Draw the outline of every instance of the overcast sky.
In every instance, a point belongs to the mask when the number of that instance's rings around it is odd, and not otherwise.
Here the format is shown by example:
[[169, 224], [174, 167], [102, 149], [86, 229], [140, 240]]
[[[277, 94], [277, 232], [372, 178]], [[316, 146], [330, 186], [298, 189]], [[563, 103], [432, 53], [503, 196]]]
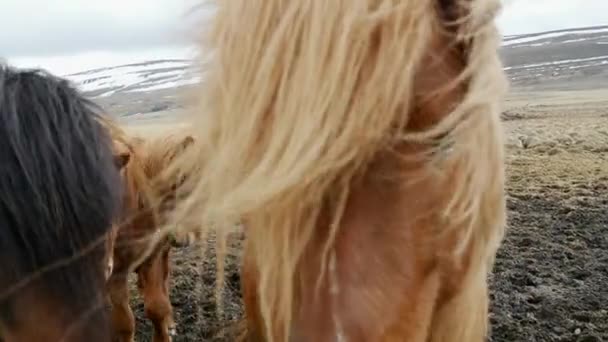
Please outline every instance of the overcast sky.
[[[152, 54], [168, 55], [172, 49], [186, 45], [193, 38], [192, 25], [194, 16], [188, 16], [189, 9], [201, 0], [0, 0], [0, 56], [12, 61], [30, 61], [44, 59], [48, 61], [86, 55], [109, 60], [119, 55], [132, 56], [139, 54]], [[498, 21], [502, 32], [506, 35], [575, 27], [608, 24], [608, 0], [505, 0], [505, 7]]]

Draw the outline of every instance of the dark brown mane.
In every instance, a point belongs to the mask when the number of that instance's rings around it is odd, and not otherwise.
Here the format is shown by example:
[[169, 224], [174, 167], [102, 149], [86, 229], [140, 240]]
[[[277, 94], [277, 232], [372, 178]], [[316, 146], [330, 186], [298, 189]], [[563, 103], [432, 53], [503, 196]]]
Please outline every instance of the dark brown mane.
[[75, 90], [67, 81], [41, 71], [22, 71], [0, 65], [0, 328], [0, 337], [10, 341], [108, 341], [108, 317], [104, 310], [104, 240], [120, 210], [122, 195], [119, 172], [115, 165], [110, 138], [107, 129], [98, 123], [102, 118], [98, 107]]

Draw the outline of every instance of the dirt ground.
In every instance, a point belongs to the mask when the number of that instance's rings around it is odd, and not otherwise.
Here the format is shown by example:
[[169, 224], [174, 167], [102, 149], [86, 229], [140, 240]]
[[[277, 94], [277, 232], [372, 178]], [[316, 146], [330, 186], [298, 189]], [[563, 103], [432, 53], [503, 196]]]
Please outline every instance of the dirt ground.
[[[491, 294], [491, 342], [571, 341], [576, 342], [608, 341], [608, 91], [531, 94], [512, 94], [507, 104], [505, 127], [508, 138], [508, 202], [509, 218], [507, 235], [498, 254], [494, 271], [490, 278]], [[221, 332], [237, 330], [242, 311], [240, 303], [238, 265], [238, 242], [235, 242], [235, 255], [227, 263], [227, 287], [223, 295], [223, 317], [218, 317], [215, 302], [215, 263], [212, 249], [202, 252], [198, 246], [174, 250], [171, 300], [174, 305], [178, 334], [173, 341], [231, 341], [235, 337]], [[151, 325], [144, 319], [142, 303], [134, 293], [133, 305], [138, 319], [138, 341], [151, 341]]]

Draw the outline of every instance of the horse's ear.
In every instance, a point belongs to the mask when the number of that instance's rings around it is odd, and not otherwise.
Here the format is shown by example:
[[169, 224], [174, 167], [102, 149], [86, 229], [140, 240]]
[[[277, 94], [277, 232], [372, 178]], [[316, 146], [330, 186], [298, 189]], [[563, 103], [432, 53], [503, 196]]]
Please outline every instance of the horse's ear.
[[122, 152], [122, 153], [115, 155], [114, 156], [114, 160], [115, 166], [119, 169], [117, 170], [122, 170], [128, 163], [130, 160], [131, 154], [128, 152]]

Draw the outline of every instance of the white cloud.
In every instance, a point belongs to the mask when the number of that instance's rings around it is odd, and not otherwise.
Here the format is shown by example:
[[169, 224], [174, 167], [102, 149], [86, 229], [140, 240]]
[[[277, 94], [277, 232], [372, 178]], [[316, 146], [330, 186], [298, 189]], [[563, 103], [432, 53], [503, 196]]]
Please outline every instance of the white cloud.
[[96, 50], [137, 50], [142, 48], [184, 44], [192, 39], [194, 33], [187, 24], [192, 22], [187, 15], [189, 11], [196, 2], [192, 0], [15, 0], [2, 0], [0, 15], [0, 54], [7, 56], [50, 56]]
[[58, 75], [67, 75], [93, 69], [104, 67], [111, 67], [162, 59], [191, 59], [196, 53], [195, 47], [160, 47], [158, 48], [149, 48], [137, 51], [99, 51], [83, 52], [72, 54], [50, 56], [18, 57], [11, 57], [7, 58], [7, 63], [24, 68], [38, 68], [45, 69]]
[[504, 0], [503, 11], [498, 20], [499, 25], [503, 34], [507, 35], [528, 33], [579, 27], [602, 25], [608, 25], [608, 0]]

